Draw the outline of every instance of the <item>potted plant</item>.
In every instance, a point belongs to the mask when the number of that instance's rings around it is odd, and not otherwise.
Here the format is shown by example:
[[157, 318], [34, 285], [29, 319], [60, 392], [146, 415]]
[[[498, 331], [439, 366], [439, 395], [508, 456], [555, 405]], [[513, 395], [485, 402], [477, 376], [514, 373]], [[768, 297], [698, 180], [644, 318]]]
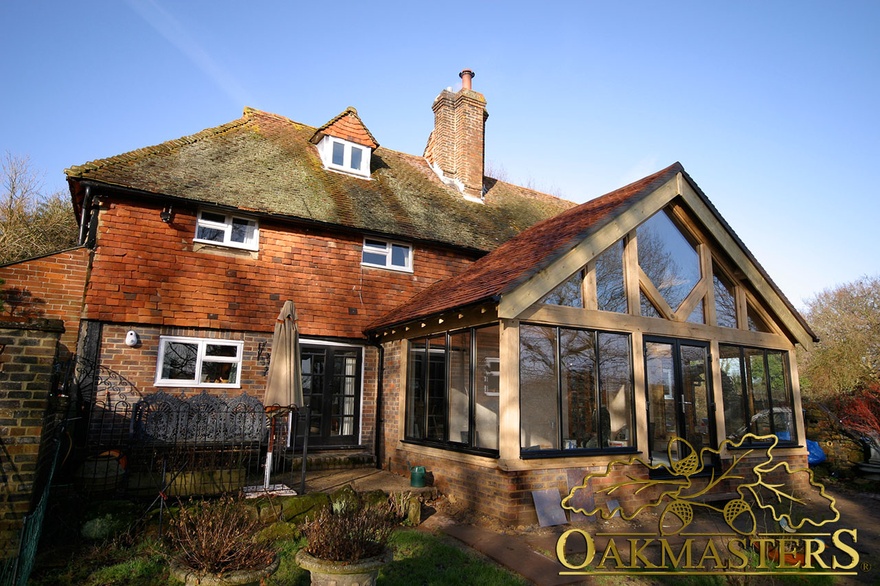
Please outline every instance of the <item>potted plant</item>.
[[368, 586], [375, 585], [381, 567], [392, 560], [392, 554], [387, 545], [397, 519], [389, 506], [367, 506], [359, 499], [336, 501], [332, 507], [325, 509], [303, 527], [303, 532], [309, 544], [298, 552], [295, 559], [300, 567], [310, 572], [312, 586], [322, 586], [330, 584]]
[[218, 500], [192, 503], [188, 507], [180, 506], [179, 513], [171, 525], [170, 537], [177, 554], [171, 561], [171, 575], [187, 585], [234, 586], [258, 585], [278, 568], [279, 560], [271, 544], [259, 541], [254, 538], [261, 525], [256, 514], [240, 501], [227, 496]]

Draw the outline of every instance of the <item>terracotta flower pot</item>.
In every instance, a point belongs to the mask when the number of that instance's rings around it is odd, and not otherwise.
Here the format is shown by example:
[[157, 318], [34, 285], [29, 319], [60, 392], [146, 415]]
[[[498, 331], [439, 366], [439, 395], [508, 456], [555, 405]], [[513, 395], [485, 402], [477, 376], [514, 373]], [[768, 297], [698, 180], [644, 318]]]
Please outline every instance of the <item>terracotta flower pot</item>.
[[219, 576], [212, 574], [202, 574], [182, 563], [177, 557], [171, 561], [171, 575], [178, 580], [182, 581], [187, 586], [259, 586], [262, 580], [276, 571], [280, 563], [280, 558], [276, 555], [273, 561], [265, 568], [245, 570], [235, 570], [227, 572]]
[[304, 548], [297, 552], [295, 559], [297, 564], [311, 573], [311, 586], [375, 586], [379, 571], [381, 567], [392, 560], [392, 552], [388, 549], [381, 555], [352, 562], [342, 562], [323, 560], [310, 555]]

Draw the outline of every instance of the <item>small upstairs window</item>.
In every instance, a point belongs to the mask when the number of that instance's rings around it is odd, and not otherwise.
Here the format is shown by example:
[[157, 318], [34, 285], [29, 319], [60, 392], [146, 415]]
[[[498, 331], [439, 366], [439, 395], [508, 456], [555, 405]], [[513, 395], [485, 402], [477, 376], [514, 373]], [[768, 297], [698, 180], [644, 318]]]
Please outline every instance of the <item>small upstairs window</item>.
[[194, 241], [250, 250], [258, 250], [258, 225], [255, 219], [241, 217], [210, 211], [200, 211], [199, 213]]
[[411, 245], [369, 238], [365, 238], [364, 241], [362, 255], [362, 264], [366, 266], [378, 267], [401, 271], [412, 272], [413, 268], [412, 261], [413, 254]]
[[322, 161], [326, 168], [364, 177], [369, 177], [370, 169], [371, 149], [333, 136], [325, 136], [317, 145]]

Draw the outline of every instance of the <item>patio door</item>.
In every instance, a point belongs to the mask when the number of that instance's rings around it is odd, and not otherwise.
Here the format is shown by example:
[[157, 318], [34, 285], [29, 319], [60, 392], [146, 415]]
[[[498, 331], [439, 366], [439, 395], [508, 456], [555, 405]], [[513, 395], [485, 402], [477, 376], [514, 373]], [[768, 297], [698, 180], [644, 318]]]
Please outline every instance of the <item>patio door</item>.
[[301, 348], [301, 360], [304, 401], [310, 407], [309, 444], [316, 446], [355, 446], [359, 444], [359, 413], [361, 394], [362, 349], [357, 347], [329, 346], [303, 344]]
[[[650, 459], [652, 464], [670, 464], [670, 458], [674, 461], [684, 460], [691, 452], [687, 445], [673, 438], [684, 438], [697, 453], [704, 447], [717, 448], [714, 426], [714, 406], [710, 389], [711, 373], [708, 344], [694, 341], [646, 337], [644, 347], [646, 370], [646, 394], [648, 414]], [[705, 455], [703, 463], [706, 468], [714, 465], [714, 458], [710, 455]]]

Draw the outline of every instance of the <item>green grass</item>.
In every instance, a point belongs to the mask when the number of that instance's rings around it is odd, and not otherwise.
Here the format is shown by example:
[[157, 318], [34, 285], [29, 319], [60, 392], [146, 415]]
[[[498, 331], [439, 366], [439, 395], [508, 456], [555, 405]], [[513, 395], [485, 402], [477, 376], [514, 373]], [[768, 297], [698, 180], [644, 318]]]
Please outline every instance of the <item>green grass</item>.
[[501, 567], [485, 560], [472, 552], [464, 550], [451, 539], [411, 529], [395, 531], [391, 544], [394, 551], [394, 561], [380, 571], [379, 584], [394, 586], [443, 586], [451, 584], [471, 584], [483, 586], [517, 586], [527, 584], [523, 579]]
[[[30, 586], [161, 586], [180, 583], [170, 578], [167, 561], [169, 553], [163, 544], [146, 539], [145, 541], [128, 546], [119, 541], [112, 541], [65, 553], [63, 559], [44, 554], [31, 577]], [[379, 584], [387, 586], [444, 586], [450, 584], [477, 584], [481, 586], [523, 586], [527, 583], [517, 576], [472, 552], [465, 550], [450, 538], [412, 529], [398, 529], [393, 536], [391, 542], [395, 560], [380, 571]], [[297, 566], [294, 560], [295, 553], [306, 544], [303, 539], [291, 540], [277, 541], [281, 562], [277, 571], [267, 581], [267, 586], [309, 586], [310, 574]]]

